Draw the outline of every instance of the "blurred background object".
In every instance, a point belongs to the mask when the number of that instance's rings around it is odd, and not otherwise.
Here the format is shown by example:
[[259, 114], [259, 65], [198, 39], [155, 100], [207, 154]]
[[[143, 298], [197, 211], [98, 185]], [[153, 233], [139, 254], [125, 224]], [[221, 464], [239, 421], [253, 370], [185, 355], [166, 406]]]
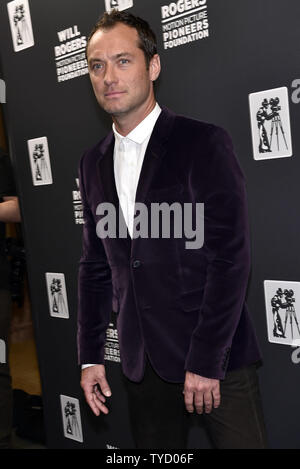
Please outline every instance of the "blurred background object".
[[9, 157], [6, 133], [3, 117], [1, 103], [0, 105], [0, 239], [0, 338], [6, 343], [6, 363], [0, 363], [0, 449], [9, 449], [43, 448], [45, 441], [43, 418], [43, 409], [40, 378], [32, 320], [26, 268], [26, 258], [23, 240], [20, 210], [14, 179], [13, 165]]

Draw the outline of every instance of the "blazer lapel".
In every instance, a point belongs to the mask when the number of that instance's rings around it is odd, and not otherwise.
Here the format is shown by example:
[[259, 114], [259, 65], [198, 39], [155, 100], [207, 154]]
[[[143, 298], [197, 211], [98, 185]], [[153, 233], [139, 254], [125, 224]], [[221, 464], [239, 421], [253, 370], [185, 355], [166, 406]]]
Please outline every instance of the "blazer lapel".
[[173, 124], [175, 118], [175, 114], [162, 105], [162, 111], [157, 120], [150, 138], [144, 158], [136, 193], [136, 197], [135, 201], [142, 203], [144, 202], [153, 180], [154, 180], [167, 149], [166, 143], [169, 137]]
[[[174, 113], [164, 106], [162, 106], [162, 111], [157, 120], [150, 138], [144, 158], [137, 187], [135, 202], [144, 203], [152, 182], [154, 180], [166, 151], [167, 147], [166, 143], [169, 137], [175, 117]], [[116, 209], [116, 228], [117, 238], [123, 243], [123, 247], [127, 250], [130, 256], [135, 239], [131, 240], [127, 227], [126, 228], [126, 238], [118, 238], [119, 228], [119, 216], [121, 217], [123, 226], [127, 226], [119, 202], [115, 181], [113, 156], [115, 139], [112, 130], [102, 143], [100, 147], [100, 156], [97, 162], [97, 168], [104, 197], [104, 201], [113, 204]]]
[[[109, 202], [115, 207], [116, 213], [116, 234], [117, 238], [130, 255], [131, 245], [131, 240], [119, 201], [118, 195], [115, 182], [114, 169], [114, 163], [113, 156], [115, 139], [112, 130], [107, 136], [101, 145], [100, 150], [101, 154], [99, 159], [97, 161], [97, 168], [104, 197], [104, 202]], [[122, 226], [126, 226], [126, 237], [122, 238], [118, 236], [119, 230], [119, 216], [121, 219]]]

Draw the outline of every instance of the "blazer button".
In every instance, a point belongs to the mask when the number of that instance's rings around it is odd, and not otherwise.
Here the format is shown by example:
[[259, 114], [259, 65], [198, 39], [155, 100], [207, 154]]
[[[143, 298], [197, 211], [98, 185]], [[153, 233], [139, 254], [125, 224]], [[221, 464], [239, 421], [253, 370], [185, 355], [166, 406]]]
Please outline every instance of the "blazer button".
[[132, 264], [133, 268], [137, 268], [141, 265], [141, 261], [139, 260], [134, 260]]

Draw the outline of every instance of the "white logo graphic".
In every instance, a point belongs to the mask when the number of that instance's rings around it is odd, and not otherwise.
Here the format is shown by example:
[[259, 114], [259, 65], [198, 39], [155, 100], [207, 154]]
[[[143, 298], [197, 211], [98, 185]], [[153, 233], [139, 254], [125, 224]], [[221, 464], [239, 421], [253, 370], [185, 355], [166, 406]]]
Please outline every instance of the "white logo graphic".
[[6, 363], [6, 345], [4, 340], [0, 339], [0, 363]]
[[70, 397], [64, 395], [60, 395], [63, 424], [64, 435], [65, 437], [82, 443], [83, 441], [81, 420], [80, 411], [80, 407], [78, 399]]
[[13, 42], [14, 50], [16, 52], [20, 51], [33, 46], [34, 42], [31, 20], [30, 12], [29, 7], [28, 0], [14, 0], [7, 4], [10, 25]]
[[292, 156], [292, 148], [290, 124], [288, 91], [286, 87], [282, 87], [256, 93], [249, 94], [250, 113], [254, 160], [268, 159]]
[[65, 282], [65, 278], [63, 273], [46, 273], [46, 279], [48, 296], [49, 306], [50, 315], [54, 317], [69, 319], [69, 315], [67, 297]]
[[86, 36], [82, 35], [77, 24], [64, 30], [58, 31], [57, 35], [60, 43], [54, 47], [56, 65], [57, 79], [59, 83], [79, 77], [88, 74], [88, 70], [87, 61], [85, 55], [85, 48], [87, 43]]
[[105, 0], [105, 8], [107, 12], [109, 12], [113, 9], [116, 9], [120, 11], [130, 8], [133, 6], [133, 0]]
[[0, 79], [0, 103], [5, 103], [6, 101], [6, 86], [4, 80]]
[[83, 211], [81, 196], [79, 188], [79, 180], [77, 177], [76, 180], [77, 190], [72, 191], [73, 202], [74, 212], [75, 224], [84, 224]]
[[109, 325], [106, 331], [106, 341], [104, 349], [104, 359], [108, 361], [116, 362], [120, 363], [120, 353], [119, 346], [117, 329], [113, 323], [109, 323]]
[[265, 280], [264, 283], [266, 309], [268, 332], [268, 338], [270, 342], [290, 345], [295, 346], [300, 345], [300, 282], [280, 281]]
[[29, 154], [33, 183], [35, 185], [45, 185], [53, 183], [49, 153], [47, 137], [42, 137], [33, 139], [27, 141]]
[[167, 5], [163, 5], [161, 8], [161, 19], [164, 49], [169, 49], [186, 44], [209, 37], [209, 26], [207, 8], [207, 0], [199, 0], [187, 1], [179, 0], [177, 3], [173, 2]]

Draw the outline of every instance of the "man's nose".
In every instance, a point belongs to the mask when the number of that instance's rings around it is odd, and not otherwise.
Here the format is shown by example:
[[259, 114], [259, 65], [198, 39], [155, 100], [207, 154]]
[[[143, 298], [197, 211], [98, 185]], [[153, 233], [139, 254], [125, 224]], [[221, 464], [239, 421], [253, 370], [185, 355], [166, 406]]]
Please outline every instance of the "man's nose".
[[107, 86], [109, 86], [112, 84], [117, 82], [118, 80], [115, 69], [113, 64], [107, 64], [105, 71], [104, 81]]

